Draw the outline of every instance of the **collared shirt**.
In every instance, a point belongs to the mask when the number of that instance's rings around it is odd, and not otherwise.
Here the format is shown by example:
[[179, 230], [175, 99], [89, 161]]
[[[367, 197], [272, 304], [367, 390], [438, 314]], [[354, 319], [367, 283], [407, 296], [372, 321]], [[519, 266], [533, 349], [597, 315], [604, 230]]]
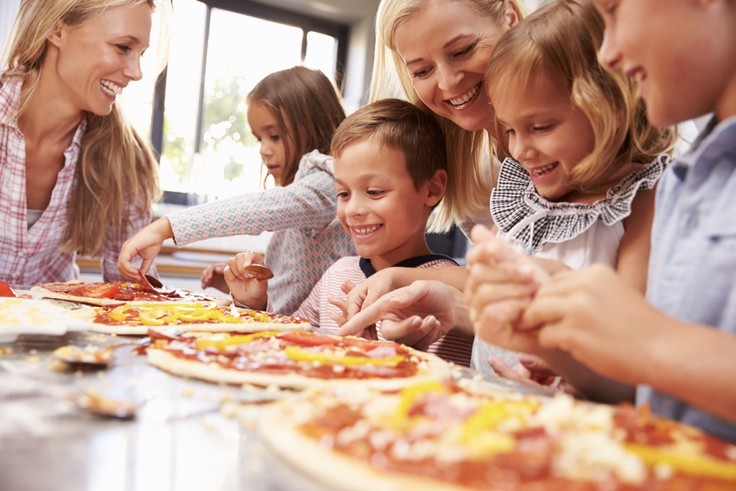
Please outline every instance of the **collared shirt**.
[[[329, 268], [294, 315], [309, 320], [313, 327], [318, 327], [335, 333], [339, 328], [336, 322], [329, 316], [329, 312], [340, 313], [339, 309], [328, 301], [330, 297], [346, 299], [346, 294], [342, 291], [341, 287], [345, 280], [357, 285], [376, 273], [368, 259], [356, 256], [342, 258]], [[446, 360], [464, 366], [469, 366], [473, 341], [451, 331], [443, 337], [429, 346], [427, 351], [435, 354]], [[397, 267], [433, 268], [457, 266], [456, 262], [447, 256], [436, 254], [432, 254], [408, 259], [395, 265]], [[381, 334], [379, 322], [378, 333], [379, 339], [384, 340]]]
[[[38, 221], [28, 229], [26, 197], [26, 148], [25, 137], [18, 128], [17, 113], [20, 101], [21, 83], [11, 79], [0, 85], [0, 280], [11, 284], [29, 286], [39, 283], [78, 279], [79, 271], [75, 263], [76, 254], [59, 251], [65, 232], [67, 205], [72, 195], [76, 165], [87, 126], [84, 118], [77, 128], [70, 145], [64, 152], [64, 165], [58, 174], [49, 204]], [[124, 233], [107, 239], [102, 262], [104, 281], [113, 281], [122, 278], [116, 268], [117, 258], [123, 243], [131, 233]], [[129, 207], [130, 226], [128, 230], [135, 231], [150, 223], [150, 211], [141, 215], [135, 211], [135, 207], [132, 203]]]
[[[649, 267], [647, 298], [658, 309], [669, 316], [685, 322], [710, 326], [736, 336], [736, 116], [718, 124], [713, 120], [687, 153], [666, 170], [658, 188]], [[638, 402], [650, 402], [654, 412], [690, 425], [696, 426], [716, 436], [736, 442], [736, 426], [665, 394], [653, 391], [648, 387], [640, 387], [637, 394]], [[687, 363], [691, 360], [684, 359], [677, 362]]]

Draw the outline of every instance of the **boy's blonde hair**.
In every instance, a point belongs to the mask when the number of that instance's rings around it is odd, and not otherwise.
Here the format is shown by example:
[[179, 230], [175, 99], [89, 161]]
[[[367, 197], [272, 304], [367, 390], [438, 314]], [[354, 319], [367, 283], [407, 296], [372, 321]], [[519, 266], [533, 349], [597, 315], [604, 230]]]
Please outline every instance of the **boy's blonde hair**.
[[260, 103], [272, 110], [278, 121], [280, 134], [284, 145], [286, 161], [285, 172], [276, 184], [282, 186], [292, 183], [302, 156], [315, 149], [324, 154], [329, 154], [332, 137], [336, 129], [345, 118], [345, 114], [335, 87], [331, 81], [320, 71], [301, 66], [296, 66], [291, 68], [275, 72], [265, 77], [251, 90], [246, 99], [247, 104]]
[[[448, 154], [448, 176], [447, 193], [430, 221], [430, 230], [434, 232], [448, 231], [454, 224], [461, 223], [470, 214], [487, 207], [492, 183], [487, 180], [485, 166], [490, 164], [483, 157], [483, 149], [488, 137], [485, 130], [471, 132], [463, 129], [450, 120], [432, 113], [420, 99], [413, 86], [408, 72], [395, 46], [395, 33], [397, 28], [434, 0], [383, 0], [379, 6], [376, 18], [376, 44], [370, 94], [370, 100], [374, 101], [389, 97], [405, 96], [411, 103], [432, 114], [445, 135]], [[502, 26], [507, 6], [512, 5], [516, 10], [520, 20], [525, 12], [520, 0], [441, 0], [446, 1], [462, 1], [493, 23]], [[490, 158], [496, 156], [496, 143], [490, 138]]]
[[444, 136], [440, 127], [432, 117], [417, 107], [405, 101], [397, 99], [383, 99], [363, 107], [346, 118], [336, 131], [331, 146], [333, 158], [338, 159], [347, 147], [369, 140], [402, 152], [406, 168], [416, 189], [422, 184], [431, 180], [438, 170], [447, 170], [446, 148]]
[[[87, 113], [87, 130], [82, 143], [75, 171], [75, 183], [67, 210], [65, 235], [61, 250], [95, 256], [102, 252], [107, 237], [111, 235], [121, 236], [129, 224], [128, 203], [134, 203], [139, 213], [145, 213], [159, 193], [157, 161], [147, 141], [138, 134], [115, 103], [110, 114], [105, 117]], [[0, 82], [16, 80], [23, 83], [18, 118], [23, 113], [38, 87], [41, 69], [47, 50], [47, 38], [57, 30], [60, 23], [73, 28], [91, 21], [109, 9], [146, 4], [153, 12], [157, 0], [24, 0], [13, 27], [8, 46], [8, 60]], [[161, 0], [162, 7], [167, 5], [168, 0]]]
[[[542, 73], [561, 90], [570, 95], [571, 101], [585, 113], [593, 128], [595, 143], [593, 151], [576, 166], [571, 174], [571, 185], [581, 192], [601, 191], [619, 167], [632, 162], [649, 163], [659, 154], [671, 151], [677, 138], [676, 131], [669, 128], [659, 129], [647, 122], [645, 104], [639, 96], [637, 85], [620, 72], [607, 70], [599, 64], [597, 54], [603, 40], [604, 22], [594, 5], [589, 0], [557, 0], [540, 8], [501, 38], [494, 51], [486, 78], [490, 98], [505, 98], [507, 89], [522, 87], [534, 76]], [[500, 138], [504, 152], [509, 153], [507, 138]], [[503, 135], [497, 121], [497, 134]]]

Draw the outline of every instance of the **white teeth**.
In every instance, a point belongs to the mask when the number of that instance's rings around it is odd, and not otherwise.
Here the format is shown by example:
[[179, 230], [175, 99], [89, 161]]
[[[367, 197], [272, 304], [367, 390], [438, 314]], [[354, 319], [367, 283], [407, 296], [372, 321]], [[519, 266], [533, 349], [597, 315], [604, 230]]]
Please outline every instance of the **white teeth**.
[[536, 176], [542, 175], [552, 170], [556, 167], [557, 163], [555, 162], [556, 163], [546, 165], [542, 167], [536, 168], [532, 170], [532, 174]]
[[106, 80], [102, 80], [100, 83], [104, 91], [112, 96], [116, 96], [121, 94], [123, 90], [123, 87]]
[[380, 228], [380, 225], [368, 228], [359, 228], [353, 227], [353, 230], [359, 234], [362, 235], [368, 234]]
[[474, 86], [469, 92], [459, 98], [453, 99], [449, 101], [452, 105], [457, 106], [463, 104], [472, 98], [476, 93], [480, 84]]

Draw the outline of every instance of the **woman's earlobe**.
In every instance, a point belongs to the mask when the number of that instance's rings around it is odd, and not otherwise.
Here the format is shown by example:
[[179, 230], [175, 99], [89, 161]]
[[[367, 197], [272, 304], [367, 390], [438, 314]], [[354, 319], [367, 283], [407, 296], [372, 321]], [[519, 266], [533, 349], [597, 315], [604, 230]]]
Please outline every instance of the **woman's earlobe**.
[[512, 1], [508, 1], [506, 10], [505, 15], [506, 20], [506, 24], [508, 28], [512, 28], [519, 23], [519, 19], [518, 8], [516, 4]]

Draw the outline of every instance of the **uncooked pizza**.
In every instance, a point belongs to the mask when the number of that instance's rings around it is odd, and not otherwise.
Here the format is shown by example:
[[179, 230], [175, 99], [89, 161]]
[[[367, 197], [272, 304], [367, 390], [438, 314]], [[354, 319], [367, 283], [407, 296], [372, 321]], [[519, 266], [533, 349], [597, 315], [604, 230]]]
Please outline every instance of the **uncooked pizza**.
[[203, 336], [199, 333], [188, 333], [181, 335], [170, 335], [151, 330], [152, 345], [146, 351], [151, 364], [173, 374], [218, 383], [268, 385], [298, 389], [340, 382], [368, 381], [375, 386], [395, 388], [430, 377], [450, 377], [450, 365], [434, 355], [418, 351], [397, 343], [371, 340], [354, 337], [341, 337], [302, 331], [270, 331], [245, 335], [222, 333]]
[[42, 292], [45, 298], [49, 298], [86, 303], [94, 305], [111, 305], [126, 302], [216, 302], [222, 305], [228, 305], [232, 302], [229, 300], [187, 290], [162, 288], [158, 289], [148, 288], [138, 283], [133, 283], [118, 281], [113, 283], [87, 282], [75, 281], [40, 284], [32, 287], [32, 290]]
[[74, 311], [77, 316], [92, 323], [91, 330], [108, 333], [135, 335], [145, 335], [150, 327], [175, 327], [181, 331], [231, 332], [244, 333], [251, 333], [267, 331], [312, 330], [308, 321], [300, 318], [247, 309], [221, 306], [213, 302], [173, 303], [133, 303], [102, 306]]
[[647, 408], [618, 407], [582, 402], [562, 394], [549, 398], [469, 392], [452, 383], [436, 381], [409, 386], [397, 391], [380, 391], [362, 385], [334, 387], [313, 391], [271, 406], [259, 426], [263, 440], [278, 456], [320, 481], [327, 489], [362, 490], [526, 490], [684, 490], [695, 491], [736, 489], [736, 446], [712, 437], [694, 428], [651, 415]]

